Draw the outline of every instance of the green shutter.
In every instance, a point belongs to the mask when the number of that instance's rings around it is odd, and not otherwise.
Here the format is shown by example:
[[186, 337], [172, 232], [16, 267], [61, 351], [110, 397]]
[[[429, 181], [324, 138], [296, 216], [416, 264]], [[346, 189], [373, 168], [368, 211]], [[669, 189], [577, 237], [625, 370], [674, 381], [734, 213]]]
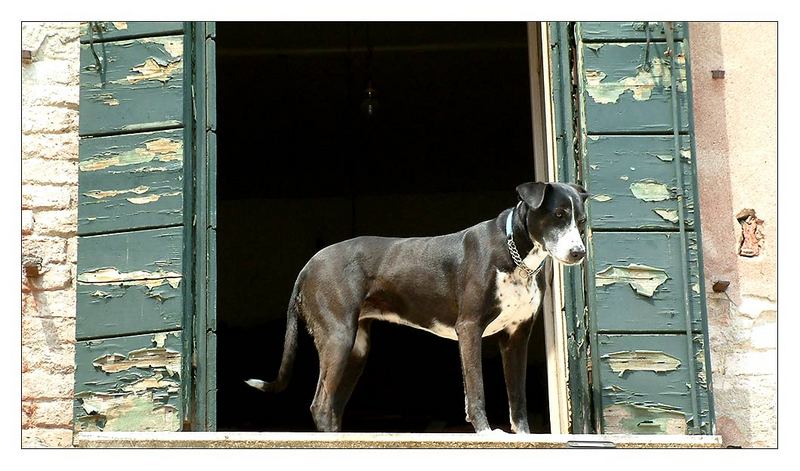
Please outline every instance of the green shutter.
[[199, 22], [194, 24], [195, 69], [194, 74], [196, 109], [196, 134], [195, 138], [196, 152], [196, 184], [198, 197], [195, 201], [196, 229], [193, 244], [195, 248], [195, 327], [197, 334], [195, 338], [196, 361], [194, 401], [196, 405], [194, 412], [192, 430], [216, 431], [216, 347], [217, 343], [216, 302], [216, 232], [217, 228], [216, 211], [216, 133], [217, 129], [216, 114], [216, 31], [214, 22]]
[[[702, 267], [688, 63], [688, 41], [685, 24], [677, 24], [672, 36], [663, 23], [634, 23], [581, 23], [559, 26], [568, 33], [577, 75], [577, 100], [574, 111], [575, 147], [562, 153], [564, 166], [574, 168], [575, 175], [565, 175], [566, 179], [583, 183], [592, 195], [589, 204], [588, 254], [585, 266], [585, 303], [588, 313], [588, 342], [591, 360], [591, 401], [597, 433], [651, 434], [713, 434], [713, 410]], [[581, 402], [590, 399], [578, 393]], [[580, 309], [582, 300], [572, 302]]]
[[192, 298], [184, 275], [191, 266], [186, 259], [184, 195], [190, 182], [183, 157], [190, 145], [186, 144], [187, 89], [184, 27], [182, 23], [94, 22], [84, 24], [80, 58], [80, 136], [75, 397], [74, 410], [76, 431], [180, 431], [185, 412], [186, 362], [185, 300]]

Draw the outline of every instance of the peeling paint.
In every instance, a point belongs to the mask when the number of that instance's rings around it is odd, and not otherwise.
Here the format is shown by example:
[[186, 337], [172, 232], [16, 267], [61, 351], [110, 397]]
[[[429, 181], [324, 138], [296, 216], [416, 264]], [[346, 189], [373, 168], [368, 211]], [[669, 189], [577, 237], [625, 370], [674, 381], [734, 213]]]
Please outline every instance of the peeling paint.
[[603, 194], [598, 194], [600, 195], [593, 195], [592, 194], [591, 199], [599, 202], [606, 202], [611, 200], [612, 198], [611, 196]]
[[80, 171], [92, 171], [101, 170], [113, 166], [126, 166], [149, 162], [154, 160], [160, 162], [181, 161], [183, 157], [183, 141], [164, 138], [158, 138], [144, 143], [144, 147], [138, 147], [126, 152], [87, 159], [79, 164]]
[[118, 196], [118, 195], [128, 193], [141, 194], [145, 193], [151, 189], [147, 186], [140, 186], [132, 189], [122, 190], [97, 190], [85, 193], [84, 192], [84, 196], [90, 197], [96, 199], [103, 199]]
[[[649, 71], [642, 67], [638, 69], [636, 75], [622, 78], [616, 82], [602, 82], [608, 75], [598, 70], [585, 70], [586, 91], [596, 103], [601, 104], [617, 103], [622, 94], [628, 91], [632, 92], [633, 99], [637, 101], [649, 100], [655, 87], [667, 89], [671, 87], [671, 73], [668, 61], [655, 57], [651, 60]], [[676, 81], [678, 90], [685, 93], [687, 89], [686, 81], [685, 60], [683, 54], [677, 54], [676, 59], [676, 66], [679, 72], [679, 77]]]
[[700, 294], [700, 290], [699, 283], [694, 283], [692, 286], [692, 291], [693, 291], [698, 294]]
[[128, 29], [128, 25], [127, 22], [112, 22], [112, 23], [117, 30], [126, 30]]
[[678, 223], [678, 215], [677, 210], [665, 209], [654, 209], [653, 211], [657, 214], [663, 219], [670, 222], [674, 223]]
[[626, 175], [622, 175], [621, 177], [620, 175], [620, 180], [627, 181], [629, 180], [629, 177]]
[[168, 54], [174, 59], [180, 59], [183, 54], [183, 41], [181, 37], [156, 37], [152, 38], [143, 38], [139, 41], [143, 43], [155, 43], [161, 45]]
[[604, 45], [604, 43], [588, 43], [590, 44], [586, 44], [586, 47], [596, 52], [600, 50]]
[[671, 198], [671, 195], [667, 186], [652, 179], [644, 179], [630, 184], [630, 190], [637, 199], [650, 202], [667, 200]]
[[92, 363], [93, 366], [107, 373], [115, 373], [128, 370], [132, 368], [146, 369], [151, 368], [165, 368], [170, 375], [175, 375], [179, 374], [181, 368], [181, 364], [180, 360], [181, 356], [180, 352], [161, 347], [152, 347], [135, 350], [130, 352], [126, 355], [116, 353], [104, 355], [96, 359]]
[[154, 391], [147, 390], [143, 393], [114, 394], [96, 393], [83, 393], [76, 396], [81, 403], [86, 415], [76, 417], [76, 429], [80, 431], [147, 431], [178, 430], [180, 425], [180, 417], [176, 408], [168, 404], [163, 404], [156, 400]]
[[686, 421], [686, 415], [682, 412], [673, 408], [633, 404], [615, 404], [607, 407], [603, 410], [604, 428], [604, 433], [615, 434], [686, 434], [687, 430]]
[[669, 277], [664, 270], [644, 265], [634, 264], [630, 264], [626, 267], [618, 266], [611, 266], [602, 271], [597, 273], [595, 278], [597, 287], [605, 286], [615, 283], [627, 283], [639, 294], [648, 297], [652, 297], [659, 286], [663, 284]]
[[150, 288], [160, 286], [167, 283], [174, 288], [178, 288], [182, 274], [175, 272], [169, 272], [160, 270], [151, 272], [145, 271], [121, 272], [114, 268], [103, 268], [79, 274], [77, 278], [79, 282], [96, 284], [100, 285], [107, 284], [117, 284], [125, 286], [138, 285], [144, 285]]
[[607, 361], [613, 372], [618, 373], [621, 378], [626, 371], [644, 371], [663, 372], [676, 371], [681, 364], [679, 359], [661, 351], [635, 350], [633, 351], [623, 351], [610, 353], [602, 356], [601, 359]]
[[182, 64], [180, 60], [172, 62], [161, 63], [155, 58], [151, 57], [146, 59], [143, 63], [130, 68], [139, 75], [129, 75], [125, 78], [129, 84], [136, 84], [140, 82], [150, 80], [158, 81], [165, 83], [170, 80], [175, 73], [182, 70]]

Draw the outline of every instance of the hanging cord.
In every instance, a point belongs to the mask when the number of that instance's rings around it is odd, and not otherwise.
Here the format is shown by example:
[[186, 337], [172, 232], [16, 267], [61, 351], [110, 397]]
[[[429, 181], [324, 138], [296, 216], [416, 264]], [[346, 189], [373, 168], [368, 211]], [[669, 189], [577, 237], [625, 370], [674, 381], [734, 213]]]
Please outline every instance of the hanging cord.
[[644, 21], [644, 29], [646, 37], [646, 43], [645, 45], [643, 62], [640, 67], [643, 71], [649, 72], [651, 69], [651, 67], [649, 55], [651, 39], [650, 27], [649, 26], [650, 21]]
[[94, 32], [96, 31], [100, 40], [103, 41], [102, 30], [98, 22], [89, 21], [88, 23], [89, 29], [89, 42], [90, 50], [95, 60], [95, 66], [101, 78], [101, 86], [105, 86], [105, 74], [104, 65], [106, 62], [105, 46], [102, 44], [103, 60], [101, 61], [94, 47]]

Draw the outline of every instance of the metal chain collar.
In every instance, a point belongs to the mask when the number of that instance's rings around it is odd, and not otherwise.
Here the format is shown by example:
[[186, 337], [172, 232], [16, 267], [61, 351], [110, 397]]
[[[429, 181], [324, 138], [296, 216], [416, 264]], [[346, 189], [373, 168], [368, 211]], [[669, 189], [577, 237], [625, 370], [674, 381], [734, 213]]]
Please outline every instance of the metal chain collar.
[[[507, 242], [510, 254], [516, 266], [524, 271], [519, 274], [524, 278], [528, 279], [532, 279], [535, 275], [538, 270], [533, 270], [525, 264], [520, 255], [513, 240], [513, 237], [508, 237]], [[541, 268], [541, 264], [539, 268]]]

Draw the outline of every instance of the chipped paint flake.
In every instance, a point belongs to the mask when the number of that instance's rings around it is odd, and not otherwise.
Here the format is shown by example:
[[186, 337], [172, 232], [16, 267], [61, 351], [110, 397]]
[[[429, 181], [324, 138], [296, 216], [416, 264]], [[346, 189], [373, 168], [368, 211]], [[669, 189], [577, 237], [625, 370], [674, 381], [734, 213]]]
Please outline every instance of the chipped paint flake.
[[144, 147], [138, 147], [129, 151], [116, 154], [108, 154], [88, 159], [80, 163], [79, 167], [81, 171], [93, 171], [105, 169], [114, 166], [126, 166], [149, 162], [154, 160], [160, 162], [181, 161], [183, 157], [183, 144], [181, 140], [175, 140], [164, 138], [159, 138], [144, 143]]
[[605, 408], [603, 412], [604, 432], [611, 434], [676, 434], [683, 435], [687, 434], [686, 414], [673, 408], [650, 405], [624, 404], [614, 404]]
[[651, 179], [645, 179], [630, 184], [630, 190], [637, 199], [650, 202], [667, 200], [671, 198], [670, 192], [666, 185]]
[[621, 378], [626, 371], [643, 371], [664, 372], [675, 371], [680, 367], [681, 363], [679, 359], [661, 351], [636, 350], [632, 351], [623, 351], [610, 353], [602, 356], [601, 359], [606, 361], [609, 365], [613, 372], [618, 373]]
[[147, 192], [150, 188], [146, 186], [140, 186], [132, 189], [122, 190], [97, 190], [85, 193], [84, 192], [84, 196], [90, 197], [96, 199], [103, 199], [117, 196], [121, 194], [131, 193], [138, 194], [142, 194]]
[[129, 84], [135, 84], [140, 82], [149, 80], [158, 81], [165, 83], [170, 80], [175, 73], [182, 70], [182, 64], [179, 60], [162, 64], [157, 59], [150, 57], [140, 64], [130, 69], [138, 75], [129, 75], [125, 78]]
[[586, 47], [596, 52], [600, 50], [604, 45], [604, 43], [589, 43], [585, 45], [587, 46]]
[[616, 283], [627, 283], [639, 294], [648, 297], [652, 297], [657, 289], [669, 278], [667, 274], [664, 270], [644, 265], [634, 264], [630, 264], [626, 267], [618, 266], [611, 266], [596, 274], [595, 281], [597, 287], [609, 285]]
[[678, 213], [676, 210], [666, 209], [654, 209], [653, 211], [657, 214], [663, 219], [670, 222], [674, 223], [678, 223]]
[[668, 154], [658, 154], [650, 152], [647, 152], [647, 154], [656, 157], [660, 160], [665, 162], [669, 162], [673, 160], [673, 156]]
[[119, 22], [112, 22], [113, 26], [118, 30], [126, 30], [128, 29], [128, 25], [127, 22], [123, 22], [121, 21]]
[[694, 283], [692, 286], [692, 291], [693, 291], [698, 294], [700, 294], [700, 290], [699, 283]]
[[143, 197], [139, 197], [127, 198], [127, 201], [133, 204], [145, 204], [155, 202], [159, 200], [163, 196], [176, 196], [181, 194], [181, 192], [167, 192], [169, 193], [154, 194]]
[[611, 200], [612, 198], [611, 196], [603, 194], [599, 194], [597, 195], [593, 195], [592, 194], [591, 199], [599, 202], [606, 202]]

